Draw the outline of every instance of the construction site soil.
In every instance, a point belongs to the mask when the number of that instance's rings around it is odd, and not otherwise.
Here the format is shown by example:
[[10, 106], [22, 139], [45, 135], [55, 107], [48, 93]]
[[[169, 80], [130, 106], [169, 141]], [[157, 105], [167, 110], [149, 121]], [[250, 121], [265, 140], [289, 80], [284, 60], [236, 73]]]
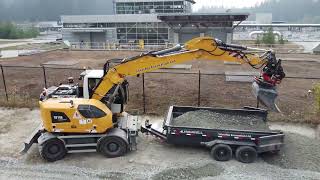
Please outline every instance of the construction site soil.
[[[36, 143], [25, 156], [19, 154], [22, 143], [38, 125], [40, 121], [40, 113], [38, 109], [31, 110], [27, 109], [16, 109], [0, 108], [0, 127], [1, 131], [0, 136], [0, 179], [113, 179], [119, 180], [124, 179], [153, 179], [157, 180], [174, 179], [219, 179], [228, 180], [232, 179], [236, 180], [241, 179], [245, 180], [268, 179], [291, 179], [295, 180], [310, 179], [320, 179], [320, 147], [319, 136], [315, 137], [306, 137], [304, 132], [317, 131], [309, 127], [302, 129], [303, 125], [295, 125], [300, 128], [297, 135], [286, 131], [292, 131], [294, 128], [288, 129], [285, 125], [282, 130], [286, 130], [285, 148], [277, 155], [265, 154], [255, 162], [251, 164], [244, 164], [234, 160], [226, 162], [219, 162], [212, 159], [208, 150], [203, 148], [196, 148], [170, 145], [153, 137], [140, 134], [138, 138], [138, 146], [136, 151], [133, 151], [122, 157], [116, 158], [107, 158], [97, 153], [69, 154], [62, 160], [51, 163], [45, 161], [40, 157]], [[150, 119], [152, 122], [161, 122], [162, 117], [149, 117], [141, 116], [140, 120]]]
[[205, 110], [199, 110], [197, 111], [191, 111], [183, 114], [173, 119], [172, 125], [177, 126], [193, 127], [213, 129], [235, 129], [239, 130], [258, 131], [269, 131], [267, 124], [263, 121], [262, 117], [254, 115], [246, 115], [248, 116], [240, 115], [235, 115], [223, 113], [213, 112]]

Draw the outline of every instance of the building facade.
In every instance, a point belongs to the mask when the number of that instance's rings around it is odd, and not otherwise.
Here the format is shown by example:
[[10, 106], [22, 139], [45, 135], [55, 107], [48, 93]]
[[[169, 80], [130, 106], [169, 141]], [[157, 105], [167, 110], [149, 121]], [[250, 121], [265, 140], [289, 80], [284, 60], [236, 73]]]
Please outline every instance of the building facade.
[[113, 2], [114, 6], [114, 13], [117, 14], [158, 14], [179, 13], [191, 13], [192, 11], [192, 6], [195, 2], [194, 1], [174, 0], [154, 0], [150, 1], [146, 0], [130, 0], [132, 1], [124, 0], [117, 0]]
[[196, 14], [191, 12], [192, 4], [196, 3], [192, 0], [114, 0], [113, 3], [115, 15], [88, 15], [66, 16], [62, 16], [63, 27], [62, 31], [64, 40], [67, 40], [74, 44], [91, 48], [101, 48], [101, 46], [112, 44], [124, 45], [137, 44], [142, 41], [147, 46], [174, 44], [183, 43], [192, 38], [202, 36], [213, 36], [225, 41], [232, 41], [233, 22], [244, 21], [248, 16], [248, 14], [232, 14], [228, 13], [212, 14]]

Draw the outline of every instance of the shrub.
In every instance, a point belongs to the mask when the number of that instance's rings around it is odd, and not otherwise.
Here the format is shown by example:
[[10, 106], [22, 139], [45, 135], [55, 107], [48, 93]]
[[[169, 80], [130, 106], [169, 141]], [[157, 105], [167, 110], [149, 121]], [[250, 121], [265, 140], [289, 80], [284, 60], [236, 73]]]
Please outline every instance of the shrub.
[[273, 33], [273, 29], [271, 28], [269, 28], [267, 32], [263, 35], [262, 40], [263, 43], [266, 44], [275, 44], [275, 35]]

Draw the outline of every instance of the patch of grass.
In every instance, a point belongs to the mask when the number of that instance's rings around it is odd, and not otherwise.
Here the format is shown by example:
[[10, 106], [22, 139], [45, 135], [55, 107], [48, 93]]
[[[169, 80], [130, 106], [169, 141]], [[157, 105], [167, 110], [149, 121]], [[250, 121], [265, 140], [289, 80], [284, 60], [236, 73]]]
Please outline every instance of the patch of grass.
[[42, 43], [36, 43], [34, 44], [27, 44], [23, 45], [13, 46], [2, 48], [0, 48], [0, 50], [48, 50], [61, 49], [65, 47], [63, 44], [58, 44]]
[[320, 116], [320, 83], [319, 83], [315, 85], [314, 85], [313, 89], [314, 93], [316, 110], [317, 114], [319, 114]]
[[4, 97], [0, 99], [0, 102], [1, 106], [5, 107], [18, 108], [28, 108], [32, 109], [38, 107], [38, 99], [30, 97], [30, 96], [25, 95], [25, 96], [18, 95], [14, 94], [16, 95], [9, 95], [9, 97], [8, 102]]

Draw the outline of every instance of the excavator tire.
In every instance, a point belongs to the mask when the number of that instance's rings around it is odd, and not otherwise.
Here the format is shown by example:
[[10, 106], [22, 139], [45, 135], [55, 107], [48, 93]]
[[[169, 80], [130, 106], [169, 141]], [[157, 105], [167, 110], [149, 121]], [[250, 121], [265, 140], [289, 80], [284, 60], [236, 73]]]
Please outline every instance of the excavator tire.
[[98, 142], [98, 143], [97, 147], [99, 152], [105, 156], [111, 158], [123, 156], [127, 151], [127, 145], [125, 141], [121, 138], [116, 136], [103, 136]]
[[39, 151], [42, 158], [50, 162], [52, 162], [63, 159], [67, 153], [67, 151], [66, 149], [63, 141], [57, 138], [51, 138], [39, 145]]

